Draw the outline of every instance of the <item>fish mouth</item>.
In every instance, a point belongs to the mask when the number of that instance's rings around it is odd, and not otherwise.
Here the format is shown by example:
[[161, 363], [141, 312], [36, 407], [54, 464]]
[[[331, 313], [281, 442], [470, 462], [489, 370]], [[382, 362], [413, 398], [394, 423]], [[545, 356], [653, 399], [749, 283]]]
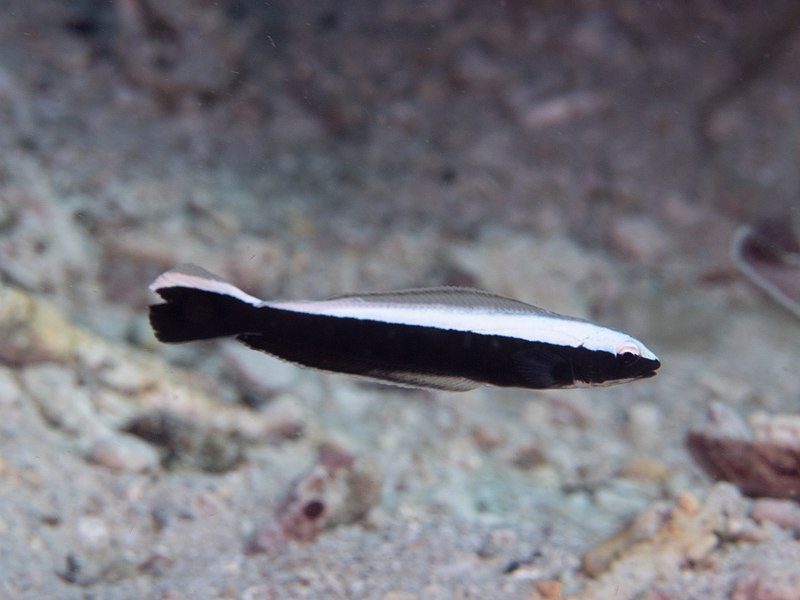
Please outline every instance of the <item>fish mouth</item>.
[[648, 379], [656, 376], [657, 372], [661, 365], [660, 361], [654, 360], [652, 361], [648, 361], [649, 364], [643, 364], [640, 366], [641, 370], [635, 374], [632, 378], [633, 380], [644, 379]]
[[650, 368], [643, 372], [639, 377], [646, 378], [650, 378], [655, 376], [657, 371], [661, 366], [661, 362], [657, 359], [653, 359], [655, 360], [650, 361], [650, 365], [646, 365], [650, 367]]

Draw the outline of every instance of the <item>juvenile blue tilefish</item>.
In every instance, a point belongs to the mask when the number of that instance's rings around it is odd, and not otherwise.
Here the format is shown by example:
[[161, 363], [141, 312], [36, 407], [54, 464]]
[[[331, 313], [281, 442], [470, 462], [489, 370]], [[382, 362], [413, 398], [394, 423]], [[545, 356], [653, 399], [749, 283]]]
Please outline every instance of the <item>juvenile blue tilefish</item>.
[[262, 301], [198, 267], [188, 266], [163, 273], [149, 287], [165, 301], [150, 307], [150, 321], [157, 338], [164, 343], [178, 343], [232, 336], [249, 347], [307, 367], [368, 378], [396, 385], [464, 392], [482, 385], [539, 389], [611, 385], [654, 376], [660, 365], [659, 359], [639, 341], [625, 333], [578, 318], [563, 316], [525, 303], [476, 289], [448, 287], [340, 296], [318, 301]]

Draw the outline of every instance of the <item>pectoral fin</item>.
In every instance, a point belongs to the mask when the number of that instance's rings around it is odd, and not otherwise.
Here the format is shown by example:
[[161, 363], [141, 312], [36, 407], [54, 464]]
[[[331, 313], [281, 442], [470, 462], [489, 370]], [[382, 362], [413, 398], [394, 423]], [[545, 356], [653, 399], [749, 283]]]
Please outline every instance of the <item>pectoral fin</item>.
[[525, 382], [533, 388], [542, 389], [566, 387], [574, 384], [574, 379], [569, 362], [557, 353], [544, 347], [529, 347], [513, 353], [512, 358], [514, 365]]

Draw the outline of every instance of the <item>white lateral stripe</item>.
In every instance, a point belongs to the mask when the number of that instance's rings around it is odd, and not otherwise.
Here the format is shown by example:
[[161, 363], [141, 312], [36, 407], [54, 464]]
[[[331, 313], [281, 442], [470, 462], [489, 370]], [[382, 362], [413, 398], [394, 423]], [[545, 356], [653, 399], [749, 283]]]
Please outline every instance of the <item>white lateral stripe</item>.
[[248, 294], [229, 283], [220, 280], [212, 279], [184, 273], [177, 271], [168, 271], [159, 276], [149, 287], [150, 290], [157, 293], [159, 289], [174, 287], [186, 287], [214, 293], [217, 293], [233, 297], [249, 304], [258, 306], [263, 304], [262, 300]]
[[496, 335], [573, 347], [582, 346], [590, 350], [599, 350], [614, 353], [623, 343], [632, 341], [641, 348], [642, 357], [655, 358], [643, 345], [624, 333], [585, 321], [535, 314], [491, 312], [456, 308], [448, 306], [434, 305], [425, 307], [420, 305], [404, 306], [371, 305], [367, 302], [360, 306], [346, 305], [336, 302], [268, 302], [263, 305], [290, 311], [334, 317], [343, 317], [409, 325], [423, 326], [488, 335]]

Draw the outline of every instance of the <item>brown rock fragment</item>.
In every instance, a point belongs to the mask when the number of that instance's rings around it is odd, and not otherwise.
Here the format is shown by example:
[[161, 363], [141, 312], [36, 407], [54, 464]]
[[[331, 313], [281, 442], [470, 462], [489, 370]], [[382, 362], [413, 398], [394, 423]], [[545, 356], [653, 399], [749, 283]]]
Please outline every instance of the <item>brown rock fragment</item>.
[[555, 580], [540, 580], [535, 582], [535, 586], [536, 590], [543, 599], [552, 600], [558, 600], [562, 598], [562, 585], [561, 581]]
[[670, 467], [658, 459], [639, 456], [633, 456], [625, 463], [620, 471], [620, 476], [642, 481], [653, 481], [658, 482], [665, 481], [670, 475]]
[[709, 408], [707, 421], [701, 428], [690, 431], [687, 437], [686, 444], [695, 461], [712, 477], [732, 482], [747, 495], [794, 499], [800, 497], [800, 417], [791, 415], [773, 416], [757, 414], [750, 417], [750, 430], [740, 419], [741, 426], [730, 427], [731, 420], [738, 417], [730, 408], [716, 403]]

